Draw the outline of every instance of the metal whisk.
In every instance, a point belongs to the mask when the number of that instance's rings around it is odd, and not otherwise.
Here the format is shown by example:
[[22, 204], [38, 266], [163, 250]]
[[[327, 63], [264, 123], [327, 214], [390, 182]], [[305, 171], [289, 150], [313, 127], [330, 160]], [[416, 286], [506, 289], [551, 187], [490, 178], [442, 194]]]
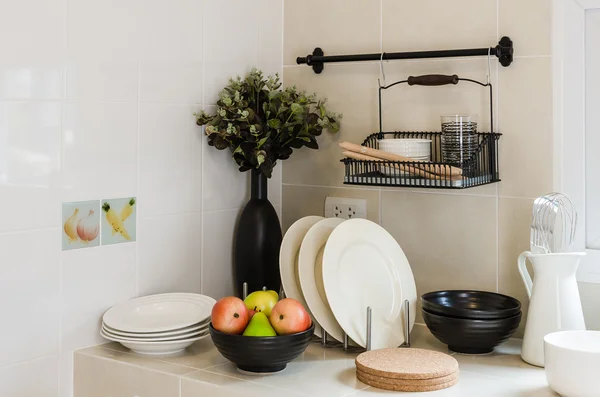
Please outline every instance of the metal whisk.
[[537, 198], [534, 202], [530, 239], [530, 249], [532, 253], [537, 254], [557, 253], [570, 252], [574, 240], [577, 222], [577, 212], [571, 199], [566, 195], [559, 193], [550, 193]]

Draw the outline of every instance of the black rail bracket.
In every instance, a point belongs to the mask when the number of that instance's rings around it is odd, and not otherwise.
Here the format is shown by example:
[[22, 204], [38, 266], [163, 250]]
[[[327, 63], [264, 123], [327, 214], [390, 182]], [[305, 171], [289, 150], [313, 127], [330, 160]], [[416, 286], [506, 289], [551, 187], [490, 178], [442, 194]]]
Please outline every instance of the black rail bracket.
[[314, 73], [319, 74], [323, 71], [324, 67], [324, 63], [322, 62], [315, 62], [312, 60], [314, 56], [318, 56], [319, 57], [324, 56], [324, 52], [321, 48], [317, 47], [313, 51], [312, 55], [308, 55], [306, 58], [306, 64], [310, 66], [312, 66]]
[[513, 54], [514, 50], [512, 41], [509, 37], [503, 36], [496, 47], [496, 55], [499, 59], [502, 66], [507, 67], [512, 63], [513, 59]]

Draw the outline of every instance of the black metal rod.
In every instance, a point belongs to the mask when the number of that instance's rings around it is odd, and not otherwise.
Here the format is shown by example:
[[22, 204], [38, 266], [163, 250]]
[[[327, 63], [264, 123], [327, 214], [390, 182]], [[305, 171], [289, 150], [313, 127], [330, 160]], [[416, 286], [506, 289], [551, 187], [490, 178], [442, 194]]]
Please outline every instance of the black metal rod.
[[302, 57], [296, 59], [297, 64], [306, 64], [313, 67], [315, 73], [322, 73], [324, 63], [354, 62], [367, 61], [392, 60], [416, 59], [435, 58], [458, 57], [485, 56], [495, 56], [503, 66], [508, 66], [512, 63], [514, 50], [512, 40], [508, 37], [503, 37], [495, 47], [470, 49], [463, 49], [424, 51], [398, 52], [345, 55], [335, 55], [325, 56], [321, 48], [315, 48], [312, 54]]
[[297, 64], [329, 63], [346, 62], [371, 61], [388, 60], [416, 59], [429, 58], [455, 57], [486, 56], [489, 54], [496, 55], [496, 50], [493, 46], [489, 48], [467, 49], [428, 51], [403, 52], [391, 53], [378, 53], [366, 54], [344, 55], [318, 56], [297, 57]]

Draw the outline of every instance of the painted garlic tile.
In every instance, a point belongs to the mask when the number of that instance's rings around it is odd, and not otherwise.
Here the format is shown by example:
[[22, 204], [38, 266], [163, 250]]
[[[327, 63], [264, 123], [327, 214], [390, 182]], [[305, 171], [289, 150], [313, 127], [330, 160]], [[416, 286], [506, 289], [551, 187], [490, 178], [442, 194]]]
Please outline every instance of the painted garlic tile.
[[109, 199], [102, 200], [102, 224], [101, 235], [102, 245], [105, 245], [136, 241], [136, 197], [127, 197], [129, 198]]
[[100, 242], [100, 238], [99, 234], [100, 228], [100, 203], [97, 199], [92, 201], [74, 202], [67, 202], [62, 204], [62, 222], [63, 226], [62, 239], [62, 250], [68, 250], [98, 246]]

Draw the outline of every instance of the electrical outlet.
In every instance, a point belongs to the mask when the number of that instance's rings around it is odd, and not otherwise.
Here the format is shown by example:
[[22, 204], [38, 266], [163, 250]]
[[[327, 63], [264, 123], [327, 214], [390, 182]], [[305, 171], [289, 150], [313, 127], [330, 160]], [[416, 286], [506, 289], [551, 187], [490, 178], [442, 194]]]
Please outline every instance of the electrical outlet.
[[367, 218], [367, 204], [365, 199], [342, 198], [336, 197], [327, 197], [325, 203], [325, 217], [336, 217], [344, 219], [361, 218]]

